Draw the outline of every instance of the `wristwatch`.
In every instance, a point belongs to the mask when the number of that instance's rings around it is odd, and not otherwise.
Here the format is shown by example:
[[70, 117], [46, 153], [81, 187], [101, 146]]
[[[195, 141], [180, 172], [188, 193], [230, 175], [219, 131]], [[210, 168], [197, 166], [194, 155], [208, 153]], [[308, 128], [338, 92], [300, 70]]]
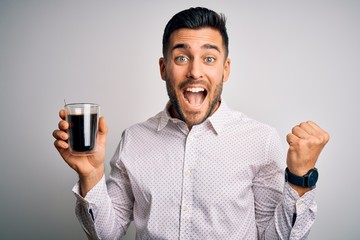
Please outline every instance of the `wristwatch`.
[[310, 169], [304, 176], [298, 176], [290, 172], [288, 168], [286, 168], [285, 173], [285, 181], [295, 185], [298, 186], [306, 188], [313, 188], [315, 187], [319, 176], [317, 168]]

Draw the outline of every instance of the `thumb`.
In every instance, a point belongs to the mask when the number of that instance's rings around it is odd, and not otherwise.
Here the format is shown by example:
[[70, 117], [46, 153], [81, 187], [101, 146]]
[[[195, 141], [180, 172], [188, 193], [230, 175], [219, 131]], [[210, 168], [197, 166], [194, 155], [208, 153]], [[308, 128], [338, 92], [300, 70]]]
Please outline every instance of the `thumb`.
[[106, 139], [108, 131], [108, 128], [104, 117], [100, 117], [99, 120], [98, 130], [97, 139], [98, 144], [104, 146], [106, 145]]

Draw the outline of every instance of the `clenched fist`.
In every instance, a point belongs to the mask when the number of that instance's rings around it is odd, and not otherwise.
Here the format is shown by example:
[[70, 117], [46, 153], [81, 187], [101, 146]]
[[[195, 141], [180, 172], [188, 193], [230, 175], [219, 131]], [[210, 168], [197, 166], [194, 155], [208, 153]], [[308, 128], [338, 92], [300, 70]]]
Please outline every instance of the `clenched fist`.
[[308, 121], [309, 122], [304, 122], [296, 126], [292, 129], [292, 132], [287, 135], [287, 141], [289, 144], [289, 148], [287, 158], [287, 164], [289, 171], [296, 175], [301, 176], [305, 175], [310, 169], [314, 168], [318, 158], [322, 150], [326, 144], [329, 140], [329, 134], [322, 129], [316, 124], [314, 122]]

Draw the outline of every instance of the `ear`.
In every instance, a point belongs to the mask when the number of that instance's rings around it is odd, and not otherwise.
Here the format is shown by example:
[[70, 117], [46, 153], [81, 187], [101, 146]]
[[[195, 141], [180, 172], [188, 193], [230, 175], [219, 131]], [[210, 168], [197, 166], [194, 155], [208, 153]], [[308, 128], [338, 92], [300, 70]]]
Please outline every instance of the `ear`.
[[227, 58], [224, 64], [224, 70], [223, 74], [224, 78], [223, 77], [223, 82], [226, 82], [228, 79], [230, 74], [230, 70], [231, 60], [228, 58]]
[[166, 78], [166, 59], [165, 61], [164, 57], [161, 57], [159, 60], [160, 75], [161, 75], [162, 80], [164, 80], [165, 82]]

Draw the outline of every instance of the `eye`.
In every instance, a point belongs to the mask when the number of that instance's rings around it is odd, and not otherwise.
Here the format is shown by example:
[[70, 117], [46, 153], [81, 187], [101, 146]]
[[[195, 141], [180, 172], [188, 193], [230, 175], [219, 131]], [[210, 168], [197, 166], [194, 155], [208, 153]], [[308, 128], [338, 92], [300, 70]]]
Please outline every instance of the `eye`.
[[215, 62], [215, 58], [213, 57], [206, 57], [204, 60], [205, 62], [210, 63], [214, 63]]
[[180, 63], [186, 62], [187, 60], [188, 59], [184, 56], [179, 56], [178, 58], [177, 56], [175, 60]]

